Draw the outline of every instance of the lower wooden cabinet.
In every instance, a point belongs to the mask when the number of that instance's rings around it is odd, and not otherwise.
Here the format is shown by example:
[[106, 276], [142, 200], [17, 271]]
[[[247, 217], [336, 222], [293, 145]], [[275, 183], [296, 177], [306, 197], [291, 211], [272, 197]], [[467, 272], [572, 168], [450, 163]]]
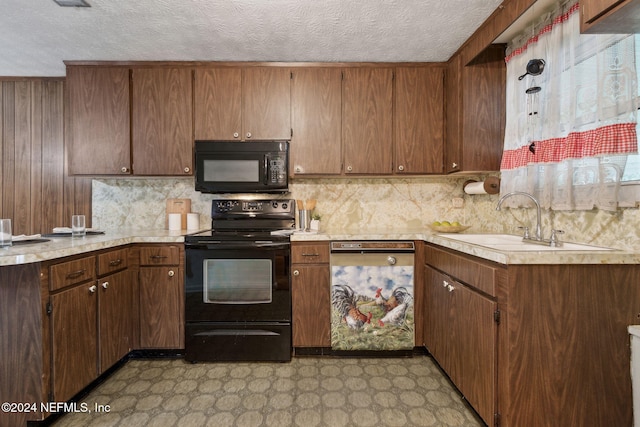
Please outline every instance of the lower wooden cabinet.
[[425, 244], [425, 283], [426, 293], [425, 344], [433, 356], [467, 400], [489, 426], [513, 427], [564, 426], [629, 426], [633, 423], [631, 378], [629, 374], [630, 352], [628, 325], [637, 323], [640, 310], [640, 266], [627, 264], [515, 264], [503, 265], [434, 245]]
[[98, 376], [98, 331], [97, 327], [98, 299], [97, 288], [95, 279], [82, 284], [74, 286], [50, 297], [51, 317], [51, 340], [52, 364], [51, 369], [53, 398], [57, 401], [67, 401], [86, 386]]
[[159, 245], [140, 246], [140, 263], [139, 276], [140, 298], [140, 345], [142, 349], [184, 349], [184, 288], [183, 267], [184, 250], [181, 245]]
[[129, 270], [125, 270], [104, 277], [98, 280], [98, 287], [99, 297], [98, 301], [99, 309], [99, 338], [100, 358], [99, 373], [102, 373], [119, 361], [133, 349], [135, 340], [134, 336], [137, 330], [137, 312], [135, 308], [135, 302], [138, 297], [137, 288]]
[[95, 255], [48, 265], [49, 279], [48, 287], [51, 291], [46, 308], [50, 320], [52, 394], [56, 401], [67, 401], [132, 350], [137, 329], [136, 309], [137, 287], [128, 269], [128, 248], [99, 253]]
[[487, 297], [427, 265], [425, 269], [427, 312], [427, 326], [426, 331], [429, 350], [469, 402], [489, 425], [494, 417], [496, 401], [497, 336], [498, 326], [496, 322], [497, 302]]
[[292, 311], [293, 317], [292, 326], [294, 347], [331, 347], [330, 324], [330, 278], [329, 255], [329, 242], [292, 242]]

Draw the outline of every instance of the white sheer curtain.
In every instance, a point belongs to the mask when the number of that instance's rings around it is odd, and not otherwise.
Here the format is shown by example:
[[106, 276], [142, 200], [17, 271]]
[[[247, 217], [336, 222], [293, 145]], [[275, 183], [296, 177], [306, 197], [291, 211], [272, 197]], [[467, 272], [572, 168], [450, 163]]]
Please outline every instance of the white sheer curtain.
[[[633, 205], [635, 201], [620, 200], [624, 193], [618, 190], [628, 154], [637, 152], [636, 124], [637, 110], [637, 85], [634, 37], [629, 35], [580, 35], [579, 4], [573, 0], [563, 4], [556, 10], [543, 16], [538, 25], [512, 42], [507, 49], [507, 111], [504, 150], [501, 168], [501, 194], [516, 191], [525, 191], [537, 197], [543, 207], [558, 210], [589, 210], [595, 208], [614, 210], [620, 205]], [[527, 70], [527, 63], [537, 59], [544, 60], [542, 72], [536, 75], [529, 74], [519, 79]], [[505, 199], [505, 205], [514, 207], [525, 201], [520, 198]]]

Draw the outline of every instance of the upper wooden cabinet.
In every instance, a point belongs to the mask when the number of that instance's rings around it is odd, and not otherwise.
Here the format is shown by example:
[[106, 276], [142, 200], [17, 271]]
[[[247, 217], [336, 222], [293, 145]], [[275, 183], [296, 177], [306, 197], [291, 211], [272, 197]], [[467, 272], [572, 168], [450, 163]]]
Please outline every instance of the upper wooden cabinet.
[[482, 171], [499, 171], [502, 156], [506, 110], [505, 94], [506, 86], [506, 68], [504, 60], [504, 45], [492, 45], [466, 66], [459, 58], [452, 58], [447, 71], [446, 84], [446, 157], [445, 168], [447, 172], [467, 171], [471, 172]]
[[195, 139], [200, 140], [289, 140], [291, 136], [291, 74], [289, 68], [277, 67], [246, 67], [242, 68], [198, 68], [195, 72]]
[[343, 73], [342, 134], [345, 174], [391, 174], [393, 170], [392, 165], [392, 133], [393, 91], [393, 68], [346, 68]]
[[70, 130], [67, 143], [68, 171], [70, 175], [191, 175], [193, 170], [192, 92], [192, 70], [185, 68], [143, 68], [88, 66], [67, 66], [68, 108]]
[[70, 129], [67, 142], [68, 170], [70, 175], [102, 175], [129, 174], [131, 170], [130, 141], [130, 102], [129, 69], [112, 67], [73, 67], [67, 67], [68, 113]]
[[137, 175], [191, 175], [193, 171], [192, 93], [192, 70], [185, 68], [145, 68], [132, 70], [132, 140], [133, 172]]
[[631, 34], [640, 32], [640, 0], [580, 0], [581, 27], [581, 32], [593, 34], [598, 33], [608, 33]]
[[291, 93], [292, 110], [291, 112], [293, 133], [290, 146], [291, 168], [290, 173], [294, 176], [309, 174], [332, 175], [340, 174], [342, 169], [341, 118], [341, 103], [342, 71], [338, 68], [302, 68], [293, 70]]
[[394, 142], [394, 172], [398, 174], [430, 174], [443, 172], [444, 106], [444, 67], [409, 67], [395, 68], [395, 114], [393, 118]]
[[461, 170], [462, 145], [462, 72], [462, 59], [461, 55], [455, 55], [450, 61], [445, 73], [445, 109], [446, 113], [445, 124], [445, 143], [444, 141], [445, 159], [444, 164], [445, 172], [449, 173], [456, 172]]

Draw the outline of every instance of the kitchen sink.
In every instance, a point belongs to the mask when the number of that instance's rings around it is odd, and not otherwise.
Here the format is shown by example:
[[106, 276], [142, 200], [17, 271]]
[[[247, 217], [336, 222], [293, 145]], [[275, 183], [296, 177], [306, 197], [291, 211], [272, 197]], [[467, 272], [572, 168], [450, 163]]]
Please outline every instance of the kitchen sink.
[[605, 251], [616, 250], [612, 248], [567, 242], [562, 242], [561, 246], [557, 247], [553, 247], [548, 245], [524, 242], [521, 236], [505, 234], [467, 234], [441, 233], [437, 236], [476, 245], [507, 252], [512, 251]]

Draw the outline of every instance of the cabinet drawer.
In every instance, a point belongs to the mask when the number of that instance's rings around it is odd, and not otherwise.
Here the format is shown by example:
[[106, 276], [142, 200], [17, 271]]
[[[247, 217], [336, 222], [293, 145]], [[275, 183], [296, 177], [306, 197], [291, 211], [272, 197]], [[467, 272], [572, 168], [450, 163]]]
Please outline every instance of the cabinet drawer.
[[62, 263], [50, 266], [50, 290], [52, 291], [89, 280], [94, 279], [96, 272], [96, 262], [95, 257], [92, 256]]
[[496, 276], [497, 268], [448, 251], [442, 250], [432, 246], [425, 245], [425, 259], [426, 263], [454, 278], [492, 296], [496, 296]]
[[180, 252], [178, 246], [144, 246], [140, 248], [140, 266], [159, 265], [179, 265], [179, 256]]
[[307, 243], [299, 242], [294, 242], [292, 245], [292, 264], [308, 264], [329, 263], [329, 242], [318, 243], [318, 242]]
[[98, 255], [98, 276], [102, 276], [110, 273], [124, 269], [128, 267], [128, 249], [119, 249], [121, 250], [116, 250], [106, 253]]

